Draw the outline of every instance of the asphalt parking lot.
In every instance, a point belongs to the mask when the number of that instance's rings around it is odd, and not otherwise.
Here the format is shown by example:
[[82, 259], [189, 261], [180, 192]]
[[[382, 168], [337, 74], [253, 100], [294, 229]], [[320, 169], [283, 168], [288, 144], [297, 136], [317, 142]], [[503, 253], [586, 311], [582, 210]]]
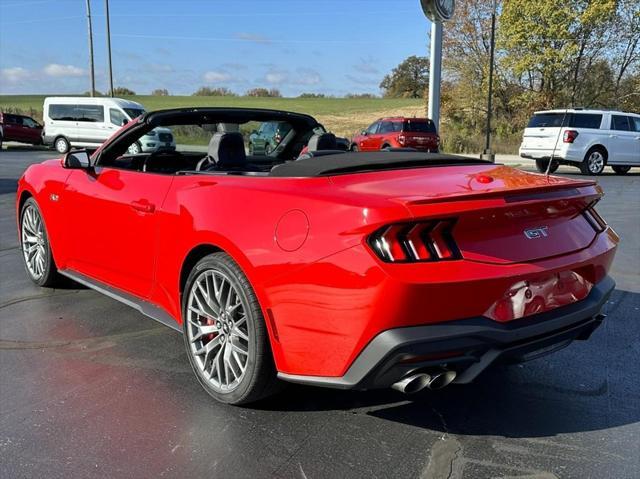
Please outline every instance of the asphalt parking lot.
[[[348, 392], [291, 386], [281, 395], [250, 409], [217, 404], [200, 388], [191, 372], [180, 335], [148, 319], [128, 307], [88, 289], [45, 290], [33, 286], [24, 273], [18, 249], [14, 208], [16, 180], [29, 163], [56, 156], [50, 152], [16, 148], [0, 151], [0, 477], [85, 477], [284, 477], [315, 478], [369, 477], [430, 478], [556, 478], [640, 478], [640, 199], [640, 169], [623, 177], [607, 173], [598, 179], [607, 195], [598, 209], [623, 239], [611, 274], [619, 285], [606, 307], [607, 320], [588, 342], [577, 342], [554, 355], [511, 367], [500, 367], [484, 373], [476, 383], [408, 397], [394, 391]], [[577, 170], [562, 167], [559, 173], [578, 177]]]

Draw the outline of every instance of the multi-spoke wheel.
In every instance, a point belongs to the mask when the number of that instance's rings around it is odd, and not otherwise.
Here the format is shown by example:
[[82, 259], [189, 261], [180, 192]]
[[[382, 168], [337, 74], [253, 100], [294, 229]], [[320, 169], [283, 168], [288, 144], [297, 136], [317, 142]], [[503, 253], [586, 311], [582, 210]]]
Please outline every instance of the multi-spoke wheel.
[[33, 198], [29, 198], [24, 204], [21, 212], [20, 231], [21, 247], [26, 270], [32, 280], [37, 284], [41, 286], [51, 286], [55, 284], [58, 279], [57, 270], [51, 251], [44, 222], [37, 204]]
[[226, 253], [215, 253], [200, 260], [189, 276], [183, 298], [183, 314], [185, 343], [191, 364], [202, 386], [214, 397], [223, 402], [238, 404], [255, 401], [271, 393], [275, 383], [275, 370], [269, 346], [268, 335], [257, 299], [246, 277], [235, 262]]
[[605, 150], [600, 147], [594, 147], [587, 152], [583, 161], [580, 165], [581, 173], [588, 175], [600, 175], [604, 169], [607, 161], [607, 154]]

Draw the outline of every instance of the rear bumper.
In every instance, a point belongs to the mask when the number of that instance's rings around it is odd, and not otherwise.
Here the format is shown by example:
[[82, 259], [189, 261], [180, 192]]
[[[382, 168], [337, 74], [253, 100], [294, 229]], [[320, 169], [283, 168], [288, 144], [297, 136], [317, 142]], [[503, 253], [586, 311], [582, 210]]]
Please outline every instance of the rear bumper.
[[523, 158], [537, 160], [549, 160], [553, 154], [554, 160], [563, 161], [574, 163], [581, 163], [584, 159], [584, 153], [580, 150], [575, 150], [568, 148], [558, 147], [554, 153], [552, 149], [546, 149], [524, 148], [519, 148], [519, 156]]
[[500, 323], [484, 317], [480, 317], [427, 325], [391, 329], [378, 334], [362, 351], [342, 377], [307, 376], [279, 373], [280, 378], [287, 381], [311, 385], [343, 389], [367, 389], [388, 387], [407, 375], [422, 371], [427, 371], [444, 366], [457, 371], [456, 383], [469, 383], [496, 361], [525, 356], [538, 351], [548, 352], [563, 347], [575, 339], [587, 339], [605, 318], [600, 312], [615, 286], [615, 282], [608, 276], [593, 287], [589, 295], [581, 301], [543, 313], [506, 323]]

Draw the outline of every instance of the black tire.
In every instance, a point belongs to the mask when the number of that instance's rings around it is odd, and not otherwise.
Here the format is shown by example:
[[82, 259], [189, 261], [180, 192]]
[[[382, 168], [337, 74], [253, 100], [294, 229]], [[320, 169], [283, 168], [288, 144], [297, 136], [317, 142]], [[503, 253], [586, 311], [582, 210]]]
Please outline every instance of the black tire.
[[350, 146], [350, 151], [354, 152], [358, 152], [359, 150], [358, 146], [355, 143]]
[[608, 154], [602, 147], [594, 147], [587, 152], [583, 161], [579, 165], [581, 172], [586, 175], [600, 175], [607, 163]]
[[65, 137], [61, 136], [55, 139], [53, 145], [57, 152], [61, 154], [66, 154], [70, 149], [70, 143]]
[[[550, 160], [538, 159], [536, 160], [535, 161], [536, 165], [536, 169], [541, 173], [545, 173], [547, 172], [547, 168]], [[558, 162], [554, 160], [549, 169], [549, 173], [553, 173], [557, 170], [559, 166]]]
[[[277, 377], [269, 340], [269, 336], [259, 303], [251, 285], [239, 266], [226, 253], [218, 252], [202, 258], [195, 266], [188, 277], [182, 299], [182, 306], [184, 337], [186, 352], [193, 370], [200, 384], [212, 397], [221, 402], [236, 405], [252, 403], [276, 393], [280, 386], [280, 382]], [[212, 375], [207, 378], [192, 349], [193, 332], [188, 329], [193, 327], [188, 315], [192, 291], [199, 289], [196, 283], [206, 273], [220, 274], [226, 277], [235, 290], [246, 316], [247, 336], [247, 358], [243, 375], [234, 389], [226, 392], [220, 392], [210, 380]], [[219, 317], [207, 319], [217, 323], [224, 320], [218, 312]], [[209, 361], [205, 355], [204, 362], [204, 371]], [[213, 322], [204, 322], [199, 325], [211, 325]], [[231, 333], [227, 330], [227, 337], [231, 338]], [[213, 333], [224, 337], [224, 333], [219, 333]], [[212, 358], [211, 365], [216, 359]], [[204, 317], [196, 315], [199, 319]]]
[[[39, 208], [36, 202], [33, 198], [28, 198], [22, 206], [20, 216], [20, 247], [26, 272], [31, 280], [36, 284], [42, 287], [53, 287], [61, 283], [63, 279], [59, 274], [52, 254], [45, 223]], [[25, 225], [25, 213], [31, 215], [35, 215], [41, 223], [42, 227], [39, 248], [41, 248], [42, 266], [42, 271], [37, 273], [27, 262], [28, 253], [23, 242], [25, 239], [25, 233], [28, 233], [28, 229], [29, 219]]]
[[617, 174], [621, 175], [625, 174], [629, 172], [631, 168], [631, 166], [612, 166], [613, 171]]
[[390, 145], [386, 144], [383, 144], [381, 147], [381, 151], [386, 150], [384, 149], [390, 148]]

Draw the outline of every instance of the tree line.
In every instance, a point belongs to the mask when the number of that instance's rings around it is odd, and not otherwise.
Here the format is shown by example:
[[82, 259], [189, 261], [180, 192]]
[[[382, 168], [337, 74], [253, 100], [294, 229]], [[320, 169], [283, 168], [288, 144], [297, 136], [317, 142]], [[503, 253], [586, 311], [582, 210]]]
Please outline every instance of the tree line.
[[[498, 0], [497, 5], [497, 20], [494, 89], [494, 134], [498, 143], [512, 152], [532, 112], [544, 109], [570, 107], [601, 108], [640, 112], [640, 2], [636, 0], [567, 0], [560, 2], [549, 0]], [[455, 17], [445, 24], [443, 41], [442, 128], [448, 132], [446, 140], [451, 149], [459, 151], [480, 151], [486, 115], [490, 50], [490, 31], [493, 0], [457, 0]], [[427, 94], [429, 61], [423, 57], [410, 57], [385, 77], [380, 86], [386, 96], [418, 98]]]

